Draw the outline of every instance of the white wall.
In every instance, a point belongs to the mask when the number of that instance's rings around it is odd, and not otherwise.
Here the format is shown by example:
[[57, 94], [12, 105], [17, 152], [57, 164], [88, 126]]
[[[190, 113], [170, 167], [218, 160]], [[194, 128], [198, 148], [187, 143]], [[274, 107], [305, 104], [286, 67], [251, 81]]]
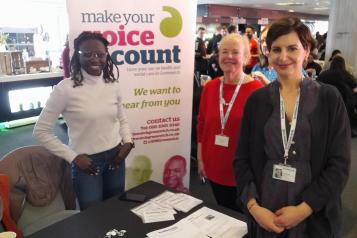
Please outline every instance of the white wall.
[[[53, 67], [59, 65], [59, 60], [68, 31], [68, 23], [66, 5], [66, 0], [0, 0], [1, 10], [0, 27], [21, 28], [37, 28], [39, 33], [34, 36], [36, 56], [46, 58], [46, 51], [49, 51], [50, 57], [53, 63]], [[43, 41], [43, 35], [47, 32], [49, 36], [49, 42]]]

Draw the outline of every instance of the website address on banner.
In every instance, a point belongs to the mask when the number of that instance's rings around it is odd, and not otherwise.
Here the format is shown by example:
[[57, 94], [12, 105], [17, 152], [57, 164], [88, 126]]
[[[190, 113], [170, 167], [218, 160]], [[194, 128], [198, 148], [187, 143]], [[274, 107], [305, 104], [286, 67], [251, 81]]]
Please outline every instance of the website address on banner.
[[176, 129], [165, 129], [157, 130], [145, 131], [133, 133], [133, 136], [138, 136], [147, 134], [148, 135], [154, 134], [158, 133], [171, 132], [179, 131], [179, 128], [174, 128]]
[[164, 137], [179, 136], [180, 133], [165, 133], [163, 134], [154, 135], [148, 136], [135, 137], [134, 135], [133, 139], [137, 141], [140, 140], [148, 140], [157, 138]]
[[156, 139], [152, 140], [143, 140], [143, 144], [149, 144], [156, 143], [160, 142], [169, 141], [179, 140], [179, 137], [171, 137], [169, 138]]

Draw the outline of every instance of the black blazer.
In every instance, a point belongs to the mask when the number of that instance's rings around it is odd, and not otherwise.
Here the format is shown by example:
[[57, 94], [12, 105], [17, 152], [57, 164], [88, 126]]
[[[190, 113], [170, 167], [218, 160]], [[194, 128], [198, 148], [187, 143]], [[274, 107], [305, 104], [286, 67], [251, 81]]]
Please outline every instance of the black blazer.
[[[350, 167], [350, 140], [351, 136], [348, 118], [344, 104], [339, 93], [334, 87], [314, 81], [308, 80], [307, 84], [308, 92], [318, 97], [314, 111], [309, 115], [309, 119], [311, 127], [311, 158], [310, 163], [312, 175], [312, 183], [301, 193], [301, 201], [305, 201], [312, 209], [313, 213], [308, 219], [313, 219], [316, 214], [323, 215], [328, 219], [331, 230], [335, 237], [340, 237], [341, 225], [341, 194], [348, 178]], [[267, 160], [264, 149], [264, 126], [273, 111], [273, 105], [271, 101], [269, 90], [273, 90], [273, 84], [278, 82], [274, 82], [267, 86], [254, 92], [247, 101], [244, 112], [238, 145], [233, 164], [235, 170], [236, 176], [238, 196], [240, 196], [245, 186], [251, 182], [255, 183], [258, 195], [261, 196], [261, 187], [264, 167]], [[250, 215], [244, 204], [243, 208], [246, 214], [250, 217]]]

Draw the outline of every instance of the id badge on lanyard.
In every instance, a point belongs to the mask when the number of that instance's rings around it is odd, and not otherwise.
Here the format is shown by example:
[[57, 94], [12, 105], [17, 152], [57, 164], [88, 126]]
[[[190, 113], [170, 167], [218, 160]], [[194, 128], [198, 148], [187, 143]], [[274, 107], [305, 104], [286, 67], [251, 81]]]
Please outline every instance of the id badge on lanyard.
[[296, 179], [296, 168], [293, 167], [287, 164], [287, 162], [289, 154], [290, 147], [291, 147], [296, 128], [298, 112], [299, 103], [300, 97], [300, 92], [296, 100], [293, 116], [289, 133], [289, 136], [287, 136], [286, 124], [285, 119], [285, 109], [282, 97], [280, 95], [280, 110], [281, 128], [282, 138], [284, 150], [284, 163], [282, 164], [273, 164], [272, 178], [283, 181], [295, 183]]
[[228, 106], [225, 116], [224, 114], [223, 107], [224, 103], [223, 94], [223, 81], [220, 82], [219, 105], [220, 107], [220, 112], [221, 130], [221, 134], [219, 134], [215, 135], [215, 145], [226, 147], [230, 146], [229, 145], [229, 137], [223, 134], [224, 130], [224, 129], [227, 122], [234, 102], [237, 96], [244, 79], [245, 75], [243, 72], [238, 83], [236, 87], [233, 95], [228, 105]]
[[273, 167], [273, 178], [276, 179], [289, 182], [295, 183], [296, 175], [296, 168], [294, 168], [288, 165], [280, 164], [274, 164]]
[[224, 147], [228, 147], [229, 143], [229, 137], [221, 134], [219, 134], [215, 136], [215, 145], [223, 146]]

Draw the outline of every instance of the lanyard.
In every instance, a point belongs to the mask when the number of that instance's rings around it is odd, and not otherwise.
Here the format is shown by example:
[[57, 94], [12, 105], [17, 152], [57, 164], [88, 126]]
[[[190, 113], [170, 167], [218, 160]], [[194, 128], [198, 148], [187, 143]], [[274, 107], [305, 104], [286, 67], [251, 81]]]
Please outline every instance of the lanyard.
[[295, 103], [294, 111], [290, 129], [288, 138], [287, 140], [285, 117], [285, 109], [283, 100], [280, 94], [280, 107], [281, 125], [281, 130], [283, 142], [284, 152], [284, 164], [285, 166], [288, 158], [288, 156], [289, 152], [295, 132], [297, 120], [299, 103], [300, 95], [300, 91], [299, 93]]
[[225, 103], [225, 101], [223, 97], [223, 79], [220, 83], [220, 95], [219, 93], [220, 111], [221, 129], [221, 133], [222, 135], [226, 124], [228, 120], [228, 118], [234, 102], [237, 96], [244, 79], [245, 75], [243, 72], [242, 74], [235, 89], [234, 93], [228, 105], [228, 107], [225, 115], [224, 116], [223, 106]]

